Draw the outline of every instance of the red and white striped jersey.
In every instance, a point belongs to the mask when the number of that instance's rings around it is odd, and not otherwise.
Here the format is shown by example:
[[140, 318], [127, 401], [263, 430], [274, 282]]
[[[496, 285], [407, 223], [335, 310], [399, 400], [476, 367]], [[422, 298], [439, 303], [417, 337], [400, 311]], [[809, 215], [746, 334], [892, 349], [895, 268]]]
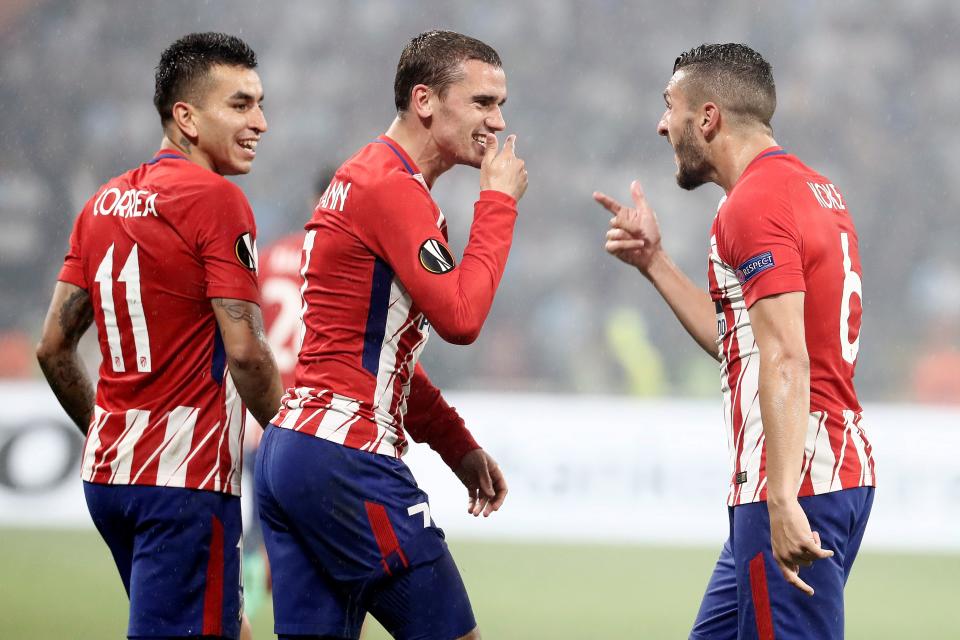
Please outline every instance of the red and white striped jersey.
[[268, 246], [260, 253], [259, 268], [259, 279], [262, 301], [261, 307], [268, 341], [276, 361], [284, 388], [294, 387], [294, 376], [300, 344], [301, 300], [300, 290], [302, 278], [300, 273], [304, 232], [300, 231], [283, 237]]
[[730, 506], [766, 500], [765, 446], [759, 400], [759, 359], [748, 311], [755, 300], [787, 292], [805, 292], [804, 322], [810, 366], [810, 413], [798, 496], [804, 496], [875, 484], [874, 459], [853, 382], [860, 337], [862, 285], [857, 235], [845, 201], [833, 183], [781, 149], [772, 146], [752, 161], [720, 206], [712, 227], [708, 276], [711, 296], [716, 305], [723, 394], [731, 470]]
[[[397, 143], [383, 135], [339, 167], [306, 228], [302, 273], [303, 335], [295, 377], [295, 387], [288, 390], [273, 424], [367, 451], [398, 457], [408, 448], [403, 425], [409, 397], [422, 397], [422, 407], [446, 414], [452, 426], [458, 419], [416, 364], [428, 337], [431, 324], [441, 337], [456, 344], [474, 341], [489, 311], [507, 259], [516, 217], [516, 200], [498, 191], [482, 191], [474, 208], [474, 220], [461, 263], [457, 266], [448, 248], [445, 220], [414, 162]], [[477, 448], [459, 420], [456, 439], [444, 445], [425, 433], [424, 437], [451, 464], [457, 463], [451, 449]]]
[[84, 288], [90, 295], [102, 356], [94, 415], [83, 450], [82, 479], [94, 483], [170, 486], [239, 494], [245, 411], [226, 367], [226, 354], [209, 298], [221, 297], [258, 302], [254, 219], [248, 202], [237, 186], [174, 151], [162, 150], [149, 162], [108, 181], [87, 203], [76, 220], [59, 280]]

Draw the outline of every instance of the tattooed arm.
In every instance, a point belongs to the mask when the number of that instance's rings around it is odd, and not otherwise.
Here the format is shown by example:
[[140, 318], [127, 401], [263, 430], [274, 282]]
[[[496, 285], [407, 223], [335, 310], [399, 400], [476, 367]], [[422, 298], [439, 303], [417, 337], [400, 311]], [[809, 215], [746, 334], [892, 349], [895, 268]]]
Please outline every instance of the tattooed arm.
[[85, 290], [64, 282], [57, 282], [46, 318], [40, 342], [37, 348], [37, 357], [42, 370], [53, 392], [66, 412], [83, 434], [87, 433], [92, 416], [95, 402], [94, 388], [77, 353], [78, 341], [92, 323], [93, 312], [89, 296]]
[[266, 340], [260, 306], [247, 301], [215, 297], [211, 302], [222, 336], [232, 377], [242, 399], [261, 426], [265, 426], [278, 410], [283, 392], [277, 367]]

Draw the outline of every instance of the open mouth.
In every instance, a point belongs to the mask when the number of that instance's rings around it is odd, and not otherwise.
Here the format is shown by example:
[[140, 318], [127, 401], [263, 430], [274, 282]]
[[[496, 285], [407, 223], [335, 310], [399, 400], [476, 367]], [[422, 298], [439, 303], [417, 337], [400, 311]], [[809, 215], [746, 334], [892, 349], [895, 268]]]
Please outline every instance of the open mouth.
[[254, 139], [247, 140], [238, 141], [238, 145], [244, 150], [244, 154], [250, 158], [255, 157], [256, 153], [256, 149], [258, 141]]
[[472, 135], [473, 140], [481, 147], [485, 148], [486, 144], [486, 134], [480, 133]]

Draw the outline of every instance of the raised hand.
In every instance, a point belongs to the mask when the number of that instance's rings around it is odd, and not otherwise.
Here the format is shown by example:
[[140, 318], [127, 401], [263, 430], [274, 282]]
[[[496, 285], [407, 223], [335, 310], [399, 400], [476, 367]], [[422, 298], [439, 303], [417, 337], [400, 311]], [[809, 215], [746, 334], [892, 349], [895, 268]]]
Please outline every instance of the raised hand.
[[455, 472], [457, 476], [468, 490], [468, 512], [476, 517], [482, 513], [485, 518], [500, 508], [504, 501], [508, 490], [505, 478], [494, 459], [482, 449], [475, 449], [465, 455]]
[[811, 530], [808, 520], [802, 508], [797, 500], [792, 500], [779, 507], [768, 504], [770, 519], [771, 539], [773, 556], [784, 577], [790, 584], [811, 596], [814, 595], [814, 590], [799, 577], [799, 566], [810, 567], [815, 560], [828, 558], [834, 555], [833, 551], [822, 549], [819, 534]]
[[662, 249], [659, 225], [654, 211], [647, 202], [639, 181], [632, 181], [631, 186], [631, 195], [635, 206], [631, 208], [623, 205], [604, 193], [593, 192], [593, 198], [613, 215], [610, 221], [610, 228], [606, 235], [605, 249], [610, 254], [646, 273], [648, 268], [656, 254]]
[[486, 137], [485, 153], [480, 168], [480, 180], [481, 190], [494, 190], [502, 192], [519, 201], [526, 191], [528, 179], [524, 161], [515, 155], [515, 145], [516, 135], [512, 134], [508, 136], [501, 152], [498, 155], [498, 140], [494, 134], [488, 133]]

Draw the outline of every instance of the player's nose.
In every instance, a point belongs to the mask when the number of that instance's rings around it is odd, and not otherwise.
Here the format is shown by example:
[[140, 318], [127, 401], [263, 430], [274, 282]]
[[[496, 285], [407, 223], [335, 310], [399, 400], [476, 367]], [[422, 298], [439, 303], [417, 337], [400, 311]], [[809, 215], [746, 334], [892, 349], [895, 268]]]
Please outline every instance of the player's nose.
[[502, 111], [499, 105], [498, 105], [493, 108], [491, 114], [486, 118], [485, 125], [493, 131], [503, 131], [506, 127], [505, 120], [503, 116]]
[[657, 131], [658, 135], [666, 137], [668, 136], [668, 131], [666, 121], [666, 114], [664, 114], [659, 121], [657, 127]]
[[251, 110], [251, 119], [248, 124], [250, 128], [260, 133], [266, 132], [268, 130], [268, 126], [263, 109], [259, 105]]

